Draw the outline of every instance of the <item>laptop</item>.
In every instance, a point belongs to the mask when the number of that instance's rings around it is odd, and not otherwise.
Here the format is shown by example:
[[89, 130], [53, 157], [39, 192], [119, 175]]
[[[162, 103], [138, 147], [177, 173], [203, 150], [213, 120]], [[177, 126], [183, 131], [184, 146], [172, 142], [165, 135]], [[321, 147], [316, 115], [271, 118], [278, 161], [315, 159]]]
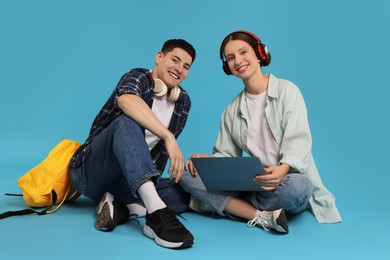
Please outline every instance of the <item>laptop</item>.
[[255, 175], [261, 174], [265, 174], [263, 165], [258, 157], [215, 157], [211, 158], [193, 158], [191, 159], [195, 167], [207, 190], [224, 191], [255, 191], [260, 190], [260, 185], [254, 183], [253, 179]]

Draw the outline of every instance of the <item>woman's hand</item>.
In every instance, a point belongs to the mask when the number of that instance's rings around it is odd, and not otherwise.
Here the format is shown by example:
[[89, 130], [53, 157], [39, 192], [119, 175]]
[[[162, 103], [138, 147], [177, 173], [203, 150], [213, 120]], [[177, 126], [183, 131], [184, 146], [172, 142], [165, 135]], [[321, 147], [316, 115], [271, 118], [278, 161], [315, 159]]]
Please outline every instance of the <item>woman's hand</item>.
[[191, 160], [191, 158], [207, 158], [214, 157], [207, 154], [194, 154], [186, 161], [185, 166], [185, 170], [189, 170], [192, 176], [196, 176], [197, 174], [196, 168], [194, 166]]
[[269, 191], [277, 189], [284, 178], [288, 173], [290, 169], [290, 165], [284, 163], [278, 166], [271, 166], [264, 169], [266, 174], [262, 174], [256, 175], [254, 179], [255, 183], [259, 184], [263, 190]]

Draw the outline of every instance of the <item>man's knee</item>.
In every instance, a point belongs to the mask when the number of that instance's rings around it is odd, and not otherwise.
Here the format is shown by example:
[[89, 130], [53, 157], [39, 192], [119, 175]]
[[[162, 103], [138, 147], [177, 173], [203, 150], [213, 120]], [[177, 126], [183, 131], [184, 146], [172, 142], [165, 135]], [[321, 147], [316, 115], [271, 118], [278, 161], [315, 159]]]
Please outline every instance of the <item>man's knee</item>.
[[123, 126], [125, 129], [133, 131], [136, 130], [142, 131], [141, 133], [143, 132], [143, 128], [134, 120], [130, 117], [124, 114], [122, 114], [115, 120], [114, 120], [113, 124], [117, 127]]

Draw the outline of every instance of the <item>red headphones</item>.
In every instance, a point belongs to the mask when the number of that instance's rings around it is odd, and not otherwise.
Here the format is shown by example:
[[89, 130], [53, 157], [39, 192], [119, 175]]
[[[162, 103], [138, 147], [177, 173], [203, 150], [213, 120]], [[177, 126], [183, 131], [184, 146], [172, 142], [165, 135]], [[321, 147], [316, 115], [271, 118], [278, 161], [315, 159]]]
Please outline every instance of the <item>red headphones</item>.
[[223, 49], [225, 40], [231, 36], [233, 34], [238, 33], [242, 33], [247, 35], [251, 37], [257, 41], [257, 48], [255, 48], [255, 52], [257, 57], [260, 61], [261, 66], [265, 66], [269, 65], [270, 61], [270, 56], [267, 48], [266, 45], [262, 44], [260, 38], [254, 34], [248, 31], [242, 30], [238, 30], [240, 31], [235, 31], [226, 36], [222, 43], [220, 47], [220, 58], [223, 64], [222, 67], [224, 72], [228, 75], [232, 75], [232, 73], [229, 68], [226, 60], [224, 56]]

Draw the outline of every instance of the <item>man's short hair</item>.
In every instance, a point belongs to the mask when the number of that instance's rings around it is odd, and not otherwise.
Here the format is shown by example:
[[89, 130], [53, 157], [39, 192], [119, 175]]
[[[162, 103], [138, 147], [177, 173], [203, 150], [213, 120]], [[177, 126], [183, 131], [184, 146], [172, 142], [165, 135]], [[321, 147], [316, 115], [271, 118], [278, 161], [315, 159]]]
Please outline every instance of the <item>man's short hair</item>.
[[175, 48], [179, 48], [182, 49], [188, 53], [192, 58], [192, 63], [194, 63], [196, 56], [196, 52], [194, 48], [191, 44], [186, 41], [182, 39], [170, 39], [165, 42], [161, 50], [162, 53], [166, 54], [166, 53], [171, 51]]

